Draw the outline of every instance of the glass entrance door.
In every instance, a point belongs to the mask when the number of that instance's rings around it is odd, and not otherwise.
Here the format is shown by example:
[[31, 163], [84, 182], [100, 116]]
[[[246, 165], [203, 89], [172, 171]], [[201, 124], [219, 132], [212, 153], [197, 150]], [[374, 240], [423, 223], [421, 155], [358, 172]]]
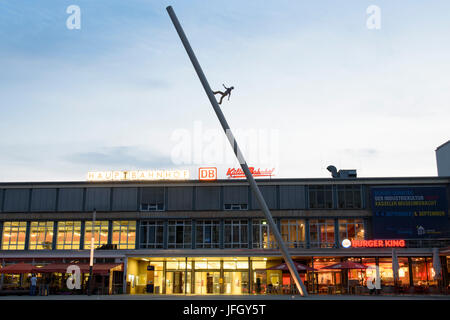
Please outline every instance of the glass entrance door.
[[209, 271], [207, 272], [201, 271], [199, 272], [195, 272], [195, 294], [220, 294], [220, 271], [214, 272]]
[[166, 272], [166, 294], [179, 294], [184, 293], [184, 288], [185, 280], [184, 278], [185, 272], [179, 271], [170, 271]]
[[248, 293], [248, 272], [234, 271], [225, 271], [224, 274], [224, 294], [241, 294]]

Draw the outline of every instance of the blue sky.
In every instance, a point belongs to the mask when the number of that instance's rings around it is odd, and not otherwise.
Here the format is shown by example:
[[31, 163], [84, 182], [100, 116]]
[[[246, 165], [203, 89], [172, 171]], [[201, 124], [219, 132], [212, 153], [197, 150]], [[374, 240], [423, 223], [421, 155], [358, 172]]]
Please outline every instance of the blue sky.
[[[257, 150], [243, 150], [250, 165], [265, 167], [275, 166], [277, 177], [328, 177], [327, 165], [357, 169], [359, 176], [375, 177], [394, 176], [436, 176], [435, 148], [450, 139], [450, 66], [449, 61], [450, 1], [324, 1], [157, 1], [43, 0], [39, 1], [3, 0], [0, 4], [0, 107], [2, 123], [0, 127], [0, 181], [39, 181], [84, 180], [87, 171], [104, 170], [191, 168], [194, 179], [197, 167], [215, 165], [223, 177], [227, 167], [238, 166], [220, 133], [216, 118], [165, 10], [166, 5], [173, 5], [212, 87], [219, 88], [223, 83], [236, 86], [230, 101], [223, 104], [223, 110], [241, 145], [246, 145], [246, 133], [255, 131], [263, 133], [255, 145], [251, 139], [248, 145], [258, 148], [268, 147], [272, 153], [269, 162], [259, 156]], [[174, 156], [181, 140], [174, 139], [180, 131], [190, 135], [193, 162], [183, 161]], [[376, 4], [381, 10], [381, 30], [368, 30], [366, 8]], [[66, 8], [77, 4], [81, 11], [81, 30], [68, 30]], [[193, 137], [199, 123], [204, 131], [217, 131], [217, 140], [207, 140], [201, 146]], [[223, 144], [224, 161], [206, 161], [211, 144]], [[264, 134], [275, 137], [275, 142], [266, 140]]]

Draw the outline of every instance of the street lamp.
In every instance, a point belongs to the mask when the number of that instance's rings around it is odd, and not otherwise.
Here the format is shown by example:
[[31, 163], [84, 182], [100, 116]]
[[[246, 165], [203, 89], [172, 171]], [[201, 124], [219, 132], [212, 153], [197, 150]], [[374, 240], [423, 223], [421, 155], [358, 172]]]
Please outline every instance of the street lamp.
[[94, 244], [95, 226], [96, 214], [96, 210], [94, 207], [93, 214], [92, 224], [91, 233], [91, 238], [90, 255], [90, 259], [89, 276], [89, 280], [88, 295], [91, 295], [92, 289], [93, 266], [94, 260]]

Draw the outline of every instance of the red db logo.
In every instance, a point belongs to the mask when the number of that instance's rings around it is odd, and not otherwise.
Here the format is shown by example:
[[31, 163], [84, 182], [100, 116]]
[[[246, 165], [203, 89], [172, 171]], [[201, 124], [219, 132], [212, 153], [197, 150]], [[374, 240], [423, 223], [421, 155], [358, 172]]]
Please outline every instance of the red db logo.
[[217, 180], [217, 168], [215, 167], [206, 167], [202, 168], [199, 168], [199, 180], [204, 181], [212, 181]]

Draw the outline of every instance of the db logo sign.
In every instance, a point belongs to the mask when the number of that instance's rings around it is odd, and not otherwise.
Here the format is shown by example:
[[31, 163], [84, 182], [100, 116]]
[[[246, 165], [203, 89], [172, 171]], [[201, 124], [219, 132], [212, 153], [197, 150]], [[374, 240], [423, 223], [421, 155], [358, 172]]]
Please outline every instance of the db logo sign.
[[217, 168], [215, 167], [206, 167], [202, 168], [199, 168], [199, 180], [204, 181], [212, 181], [217, 180]]

